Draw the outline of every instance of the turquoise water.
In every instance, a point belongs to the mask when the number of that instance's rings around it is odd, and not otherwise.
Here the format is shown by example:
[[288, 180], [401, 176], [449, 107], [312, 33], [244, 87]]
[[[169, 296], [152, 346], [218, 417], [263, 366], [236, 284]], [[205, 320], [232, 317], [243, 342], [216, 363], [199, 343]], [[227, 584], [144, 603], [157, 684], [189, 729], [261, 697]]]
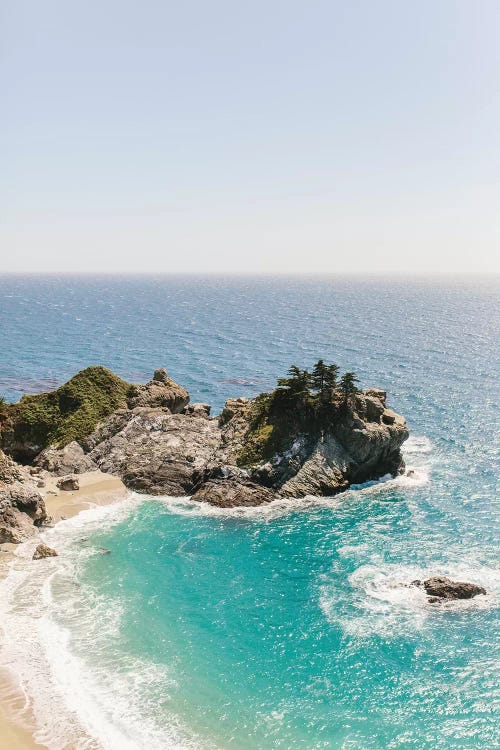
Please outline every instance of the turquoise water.
[[[194, 399], [210, 400], [218, 409], [230, 395], [252, 395], [267, 387], [290, 362], [308, 366], [318, 355], [358, 371], [363, 384], [387, 387], [391, 406], [407, 416], [411, 432], [405, 458], [415, 475], [360, 487], [331, 499], [277, 502], [266, 508], [224, 511], [180, 499], [133, 496], [117, 506], [89, 511], [46, 532], [47, 541], [61, 551], [60, 557], [37, 566], [29, 561], [29, 549], [22, 550], [2, 590], [0, 605], [4, 634], [1, 662], [13, 664], [39, 724], [39, 738], [59, 750], [76, 741], [80, 750], [132, 750], [146, 748], [288, 749], [498, 748], [498, 595], [500, 591], [497, 494], [498, 468], [499, 287], [495, 279], [463, 283], [452, 280], [408, 282], [341, 279], [40, 279], [0, 278], [2, 334], [0, 388], [8, 397], [69, 375], [88, 363], [104, 363], [129, 378], [145, 379], [161, 364], [191, 390]], [[433, 607], [419, 591], [403, 584], [432, 573], [443, 573], [483, 583], [489, 596], [452, 606]]]

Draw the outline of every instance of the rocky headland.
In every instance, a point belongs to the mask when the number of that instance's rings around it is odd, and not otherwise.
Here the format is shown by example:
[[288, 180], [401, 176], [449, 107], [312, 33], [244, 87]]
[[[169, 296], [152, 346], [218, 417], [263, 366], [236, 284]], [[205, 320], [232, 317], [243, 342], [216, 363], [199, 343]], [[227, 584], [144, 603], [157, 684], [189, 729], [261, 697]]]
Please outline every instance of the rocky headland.
[[282, 378], [275, 390], [252, 399], [229, 398], [219, 416], [210, 416], [210, 405], [190, 402], [189, 392], [172, 380], [165, 369], [156, 370], [150, 383], [135, 385], [127, 383], [103, 367], [91, 367], [80, 372], [66, 384], [49, 393], [25, 396], [17, 403], [0, 405], [0, 541], [21, 541], [47, 521], [43, 497], [44, 477], [60, 476], [59, 488], [76, 488], [78, 474], [97, 469], [120, 477], [126, 486], [143, 494], [185, 496], [223, 507], [258, 505], [279, 497], [298, 498], [307, 495], [331, 496], [360, 482], [404, 471], [401, 447], [409, 435], [405, 419], [387, 407], [385, 391], [378, 389], [358, 390], [350, 372], [338, 384], [322, 361], [316, 377], [292, 367], [290, 379]]

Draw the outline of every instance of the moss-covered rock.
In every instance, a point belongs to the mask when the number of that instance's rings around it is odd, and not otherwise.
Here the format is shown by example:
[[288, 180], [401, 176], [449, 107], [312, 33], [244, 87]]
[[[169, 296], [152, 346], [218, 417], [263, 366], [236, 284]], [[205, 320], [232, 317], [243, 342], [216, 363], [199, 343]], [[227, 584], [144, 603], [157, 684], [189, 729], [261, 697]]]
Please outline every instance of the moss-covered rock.
[[78, 373], [65, 384], [53, 392], [23, 396], [18, 403], [7, 405], [6, 413], [2, 428], [2, 443], [9, 452], [22, 458], [31, 458], [48, 445], [62, 447], [75, 440], [81, 440], [91, 433], [100, 422], [119, 408], [127, 406], [127, 398], [130, 393], [132, 386], [103, 366], [87, 367]]

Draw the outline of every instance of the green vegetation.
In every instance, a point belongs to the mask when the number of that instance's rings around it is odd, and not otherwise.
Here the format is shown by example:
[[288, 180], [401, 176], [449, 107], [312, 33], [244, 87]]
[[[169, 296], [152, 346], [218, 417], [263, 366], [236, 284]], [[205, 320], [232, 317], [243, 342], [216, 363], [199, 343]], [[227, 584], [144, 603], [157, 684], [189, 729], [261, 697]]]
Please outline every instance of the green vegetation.
[[238, 458], [238, 465], [243, 466], [251, 466], [267, 460], [276, 453], [285, 451], [291, 444], [297, 434], [318, 432], [324, 429], [347, 408], [358, 389], [356, 385], [359, 381], [354, 372], [347, 372], [339, 379], [339, 367], [334, 364], [327, 364], [320, 358], [311, 372], [293, 365], [288, 370], [287, 377], [279, 378], [277, 388], [270, 393], [261, 395], [254, 400], [249, 428], [245, 437], [245, 444]]
[[52, 444], [62, 447], [74, 440], [80, 440], [89, 435], [101, 420], [108, 416], [118, 408], [126, 406], [126, 400], [132, 386], [104, 367], [96, 366], [81, 371], [65, 384], [53, 392], [23, 396], [18, 403], [9, 405], [9, 419], [12, 425], [14, 442], [30, 443], [43, 447]]

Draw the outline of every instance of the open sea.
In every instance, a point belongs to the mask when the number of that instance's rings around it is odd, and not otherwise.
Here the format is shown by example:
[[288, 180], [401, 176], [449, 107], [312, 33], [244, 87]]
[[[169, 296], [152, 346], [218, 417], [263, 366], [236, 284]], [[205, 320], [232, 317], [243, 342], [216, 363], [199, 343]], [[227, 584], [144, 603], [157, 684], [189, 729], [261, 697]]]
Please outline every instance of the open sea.
[[[447, 750], [500, 748], [498, 619], [500, 586], [498, 504], [500, 387], [500, 279], [446, 279], [186, 277], [4, 277], [0, 278], [0, 394], [10, 400], [58, 385], [89, 364], [104, 364], [129, 381], [145, 381], [161, 366], [189, 390], [193, 401], [210, 401], [215, 415], [229, 396], [252, 396], [269, 389], [291, 363], [309, 367], [320, 357], [356, 371], [363, 385], [386, 388], [390, 407], [406, 416], [412, 434], [405, 446], [406, 462], [415, 475], [367, 484], [332, 498], [277, 501], [264, 508], [220, 510], [182, 498], [131, 496], [116, 505], [92, 509], [43, 533], [46, 542], [60, 551], [57, 559], [31, 563], [29, 544], [20, 546], [7, 578], [0, 582], [0, 664], [14, 672], [38, 727], [36, 737], [52, 750], [320, 750]], [[453, 605], [432, 606], [418, 589], [400, 585], [438, 572], [482, 584], [489, 595]]]

